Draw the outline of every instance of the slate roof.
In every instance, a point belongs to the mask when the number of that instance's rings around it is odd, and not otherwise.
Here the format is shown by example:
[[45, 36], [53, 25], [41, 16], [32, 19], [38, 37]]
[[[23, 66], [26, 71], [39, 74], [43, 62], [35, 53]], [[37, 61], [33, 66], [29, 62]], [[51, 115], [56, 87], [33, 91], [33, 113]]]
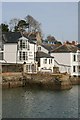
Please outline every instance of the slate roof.
[[[30, 39], [28, 40], [37, 41], [36, 36], [35, 34], [31, 34], [30, 32], [30, 36], [29, 33], [25, 32], [24, 31], [23, 36], [28, 38]], [[29, 35], [29, 37], [27, 36]]]
[[[6, 43], [17, 43], [20, 37], [21, 39], [22, 36], [20, 32], [5, 32], [4, 34], [3, 32], [2, 38], [5, 42]], [[30, 41], [28, 42], [35, 44], [32, 39], [26, 36], [23, 37], [25, 37]]]
[[48, 44], [41, 44], [41, 46], [48, 50], [50, 53], [50, 51], [55, 49], [57, 46]]
[[76, 52], [77, 51], [77, 47], [73, 45], [69, 45], [66, 44], [62, 45], [51, 51], [51, 53], [63, 53]]
[[78, 43], [77, 48], [80, 49], [80, 44], [79, 45]]
[[21, 32], [7, 32], [3, 33], [3, 39], [5, 39], [5, 43], [17, 43], [19, 38], [22, 37], [20, 33]]
[[36, 58], [55, 58], [46, 53], [39, 51], [41, 52], [36, 52]]

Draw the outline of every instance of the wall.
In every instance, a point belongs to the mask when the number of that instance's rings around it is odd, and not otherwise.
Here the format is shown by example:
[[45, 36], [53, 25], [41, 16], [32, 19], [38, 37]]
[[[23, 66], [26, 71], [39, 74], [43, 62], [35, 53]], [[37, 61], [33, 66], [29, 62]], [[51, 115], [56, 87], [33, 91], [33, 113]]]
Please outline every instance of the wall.
[[30, 49], [28, 53], [28, 62], [31, 63], [31, 62], [34, 63], [34, 52], [36, 52], [36, 48], [35, 44], [30, 44]]
[[[30, 47], [30, 49], [28, 50], [26, 49], [18, 50], [18, 56], [17, 63], [22, 63], [26, 62], [27, 63], [34, 63], [34, 59], [36, 56], [35, 57], [36, 53], [35, 55], [36, 49], [36, 44], [33, 44], [29, 43]], [[24, 60], [20, 61], [19, 58], [19, 51], [23, 52], [27, 52], [28, 60]]]
[[10, 44], [4, 44], [4, 60], [8, 63], [16, 63], [17, 61], [16, 62], [17, 58], [17, 44], [12, 44], [14, 43]]
[[[49, 51], [40, 45], [37, 46], [42, 48], [40, 49], [42, 50], [38, 50], [41, 51], [48, 54]], [[37, 49], [38, 49], [38, 48], [37, 47]]]
[[[54, 62], [54, 58], [40, 58], [40, 63], [39, 72], [41, 69], [42, 68], [46, 67], [48, 69], [52, 69], [52, 73], [53, 72]], [[47, 59], [47, 64], [44, 64], [44, 59]], [[50, 65], [49, 63], [49, 59], [52, 59], [52, 63]]]
[[[80, 72], [78, 70], [78, 66], [80, 66], [80, 60], [79, 62], [80, 58], [80, 57], [79, 58], [79, 60], [77, 56], [79, 56], [80, 56], [80, 52], [79, 54], [78, 52], [76, 53], [71, 53], [71, 76], [74, 76], [72, 75], [76, 76], [80, 76]], [[76, 71], [74, 73], [73, 70], [73, 66], [75, 66]], [[73, 56], [74, 58], [74, 54], [76, 56], [76, 60], [74, 62]]]
[[[72, 68], [68, 67], [67, 66], [71, 66], [71, 53], [51, 53], [51, 57], [52, 55], [56, 61], [60, 64], [62, 64], [62, 65], [58, 65], [56, 62], [54, 63], [56, 67], [57, 65], [59, 67], [59, 71], [62, 73], [67, 72], [67, 73], [71, 73], [71, 69]], [[66, 65], [66, 66], [62, 66], [65, 65]]]
[[52, 75], [48, 73], [44, 74], [42, 73], [39, 73], [35, 74], [19, 74], [15, 75], [17, 74], [11, 75], [4, 75], [3, 78], [3, 83], [2, 85], [4, 89], [5, 87], [8, 88], [19, 87], [24, 86], [34, 88], [38, 87], [36, 88], [40, 89], [38, 88], [42, 89], [55, 90], [64, 90], [71, 89], [72, 87], [72, 85], [69, 79], [69, 76], [65, 75]]
[[3, 73], [8, 72], [23, 72], [23, 65], [21, 64], [11, 64], [13, 65], [9, 64], [4, 64], [6, 65], [2, 65], [2, 71]]

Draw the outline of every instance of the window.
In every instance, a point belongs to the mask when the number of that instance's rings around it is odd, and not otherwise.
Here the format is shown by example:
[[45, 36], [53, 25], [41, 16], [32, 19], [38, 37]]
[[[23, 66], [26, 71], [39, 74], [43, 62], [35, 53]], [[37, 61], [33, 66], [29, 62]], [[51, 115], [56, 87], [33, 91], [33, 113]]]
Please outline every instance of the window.
[[25, 47], [26, 49], [27, 47], [27, 42], [26, 40]]
[[73, 66], [73, 72], [76, 72], [75, 66]]
[[76, 55], [73, 55], [73, 61], [76, 61]]
[[80, 66], [78, 66], [78, 71], [80, 74]]
[[30, 50], [30, 46], [28, 41], [28, 44], [26, 48], [29, 50]]
[[20, 42], [19, 46], [21, 49], [24, 48], [28, 49], [29, 51], [30, 47], [28, 41], [24, 40], [20, 40]]
[[51, 62], [52, 64], [52, 60], [51, 58]]
[[28, 60], [27, 52], [21, 52], [20, 50], [19, 55], [19, 60]]
[[26, 60], [28, 60], [27, 51], [26, 53]]
[[25, 52], [23, 52], [23, 60], [25, 60]]
[[3, 60], [3, 53], [4, 52], [0, 53], [0, 60]]
[[22, 49], [23, 48], [27, 47], [25, 45], [25, 41], [23, 41], [22, 45]]
[[38, 50], [41, 51], [41, 47], [38, 47]]
[[22, 40], [20, 40], [20, 48], [22, 48]]
[[80, 61], [80, 55], [77, 55], [77, 59], [79, 63]]
[[52, 64], [52, 59], [49, 59], [49, 64]]
[[47, 64], [47, 59], [44, 59], [44, 64]]
[[28, 65], [26, 65], [26, 72], [28, 72]]
[[28, 65], [28, 72], [32, 71], [31, 70], [31, 65]]
[[19, 60], [21, 60], [21, 52], [19, 52]]
[[51, 63], [51, 59], [49, 59], [49, 65]]

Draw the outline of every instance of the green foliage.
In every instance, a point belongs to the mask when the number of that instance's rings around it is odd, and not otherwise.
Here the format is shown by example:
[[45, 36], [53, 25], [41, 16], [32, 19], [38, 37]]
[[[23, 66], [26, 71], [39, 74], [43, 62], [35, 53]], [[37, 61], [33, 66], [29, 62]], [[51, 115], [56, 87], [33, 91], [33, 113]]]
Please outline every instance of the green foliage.
[[18, 26], [15, 26], [14, 28], [14, 32], [20, 31], [18, 29]]
[[19, 21], [17, 26], [20, 31], [21, 29], [24, 30], [29, 27], [29, 26], [28, 22], [27, 24], [25, 20], [21, 20]]
[[49, 35], [48, 37], [47, 35], [47, 40], [50, 42], [55, 42], [56, 40], [54, 36]]
[[9, 28], [9, 26], [3, 23], [1, 25], [2, 32], [8, 32], [9, 30], [8, 26]]
[[57, 41], [53, 44], [59, 45], [62, 45], [61, 41]]

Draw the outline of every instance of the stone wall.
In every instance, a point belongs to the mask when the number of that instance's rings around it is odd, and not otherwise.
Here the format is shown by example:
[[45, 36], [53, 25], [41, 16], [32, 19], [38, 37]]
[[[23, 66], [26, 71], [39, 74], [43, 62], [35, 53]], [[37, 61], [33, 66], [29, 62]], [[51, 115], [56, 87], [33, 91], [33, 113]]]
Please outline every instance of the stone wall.
[[44, 74], [46, 73], [42, 74], [44, 73], [30, 74], [25, 74], [21, 73], [17, 74], [15, 73], [13, 74], [9, 75], [11, 74], [6, 75], [8, 74], [2, 76], [2, 84], [3, 88], [7, 88], [22, 87], [29, 87], [34, 88], [36, 87], [41, 89], [56, 90], [66, 90], [71, 89], [74, 84], [78, 84], [77, 85], [80, 83], [79, 80], [80, 82], [79, 78], [77, 79], [78, 78], [73, 79], [75, 78], [69, 78], [69, 75], [65, 74], [67, 75], [61, 74], [50, 74], [48, 73]]
[[70, 77], [70, 80], [73, 85], [80, 85], [80, 77], [72, 77], [74, 76]]
[[8, 88], [21, 87], [23, 86], [23, 76], [20, 74], [16, 74], [18, 75], [8, 75], [2, 76], [2, 87], [4, 88]]
[[23, 65], [21, 64], [3, 64], [2, 67], [2, 71], [3, 73], [8, 72], [22, 72], [23, 70]]
[[31, 86], [32, 87], [36, 86], [40, 87], [44, 89], [57, 90], [71, 89], [72, 87], [72, 85], [69, 79], [69, 76], [67, 75], [68, 76], [59, 74], [54, 75], [46, 73], [47, 74], [43, 73], [45, 74], [41, 73], [37, 73], [39, 74], [30, 74], [32, 75], [26, 74], [24, 76], [24, 82], [26, 85], [27, 86]]

